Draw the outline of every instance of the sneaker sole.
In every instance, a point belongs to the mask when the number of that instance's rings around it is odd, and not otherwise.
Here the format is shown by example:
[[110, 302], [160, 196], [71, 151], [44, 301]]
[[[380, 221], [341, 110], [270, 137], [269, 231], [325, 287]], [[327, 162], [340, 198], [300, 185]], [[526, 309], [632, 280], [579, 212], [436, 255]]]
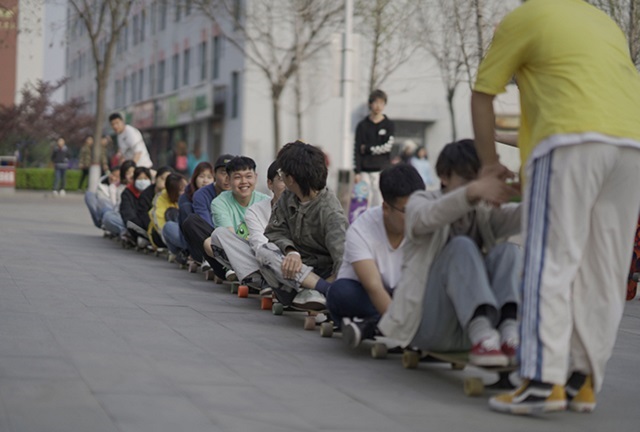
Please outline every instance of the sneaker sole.
[[342, 328], [343, 340], [348, 346], [352, 348], [356, 348], [359, 346], [361, 339], [361, 334], [360, 330], [357, 326], [353, 325], [344, 325]]
[[570, 411], [581, 413], [589, 413], [594, 411], [596, 406], [596, 403], [577, 402], [569, 402], [568, 407]]
[[326, 304], [321, 303], [312, 301], [303, 304], [295, 303], [290, 304], [295, 308], [302, 310], [318, 311], [322, 311], [326, 310]]
[[532, 415], [553, 412], [565, 411], [567, 408], [567, 404], [566, 400], [556, 401], [547, 401], [531, 403], [521, 403], [517, 404], [505, 403], [499, 401], [492, 397], [489, 401], [489, 405], [494, 411], [518, 415]]
[[510, 365], [509, 359], [505, 356], [478, 356], [478, 357], [470, 355], [469, 358], [469, 363], [475, 366], [486, 367], [506, 367]]

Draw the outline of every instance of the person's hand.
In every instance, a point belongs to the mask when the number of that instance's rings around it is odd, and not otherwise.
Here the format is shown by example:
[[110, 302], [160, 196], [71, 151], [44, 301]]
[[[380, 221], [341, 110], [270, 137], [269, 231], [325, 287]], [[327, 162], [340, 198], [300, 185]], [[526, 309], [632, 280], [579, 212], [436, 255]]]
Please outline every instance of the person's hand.
[[519, 190], [506, 182], [506, 181], [494, 176], [485, 176], [470, 183], [467, 189], [467, 198], [470, 202], [475, 204], [479, 201], [484, 201], [493, 206], [499, 206], [507, 202], [520, 194]]
[[296, 252], [289, 252], [285, 257], [282, 262], [281, 270], [285, 279], [295, 279], [296, 274], [300, 272], [302, 268], [302, 262], [300, 254]]
[[354, 175], [354, 184], [356, 184], [360, 182], [361, 180], [361, 173], [360, 175], [359, 173]]
[[481, 167], [479, 174], [479, 178], [489, 177], [493, 177], [502, 180], [511, 179], [515, 178], [515, 174], [506, 167], [499, 162], [496, 162], [491, 164], [486, 164]]

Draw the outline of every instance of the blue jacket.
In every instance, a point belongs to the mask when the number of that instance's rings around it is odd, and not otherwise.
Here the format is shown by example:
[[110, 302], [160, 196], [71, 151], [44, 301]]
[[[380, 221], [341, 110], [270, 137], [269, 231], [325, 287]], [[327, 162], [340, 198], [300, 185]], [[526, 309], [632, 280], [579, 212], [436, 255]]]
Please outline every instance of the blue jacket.
[[193, 212], [197, 214], [213, 228], [214, 228], [211, 212], [211, 203], [216, 196], [215, 184], [210, 184], [196, 191], [193, 196], [192, 207], [193, 205]]
[[185, 189], [183, 194], [181, 194], [178, 201], [179, 211], [179, 217], [178, 222], [181, 227], [182, 224], [190, 214], [194, 213], [192, 202], [188, 197], [188, 193], [191, 185], [187, 185]]

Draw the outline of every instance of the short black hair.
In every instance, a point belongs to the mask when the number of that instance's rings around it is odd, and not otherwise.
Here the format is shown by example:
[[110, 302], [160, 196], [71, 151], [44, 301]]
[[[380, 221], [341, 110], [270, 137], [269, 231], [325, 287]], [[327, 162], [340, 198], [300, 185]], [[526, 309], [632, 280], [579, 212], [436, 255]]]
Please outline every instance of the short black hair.
[[278, 174], [278, 166], [277, 161], [273, 161], [268, 168], [267, 173], [267, 179], [273, 181], [274, 179]]
[[165, 180], [165, 187], [168, 196], [171, 202], [177, 202], [179, 198], [180, 192], [181, 183], [186, 181], [183, 176], [175, 173], [171, 173]]
[[136, 167], [136, 163], [132, 160], [126, 160], [122, 163], [120, 173], [120, 179], [121, 183], [125, 182], [126, 180], [126, 173], [129, 169], [133, 167], [134, 168]]
[[150, 181], [152, 178], [151, 173], [149, 168], [140, 166], [141, 167], [136, 167], [135, 171], [134, 172], [133, 179], [136, 180], [142, 173], [146, 174]]
[[476, 179], [480, 169], [481, 164], [472, 139], [464, 139], [459, 141], [447, 144], [440, 153], [436, 163], [436, 172], [439, 177], [449, 177], [454, 173], [463, 178], [470, 181]]
[[277, 158], [278, 168], [284, 173], [292, 177], [299, 186], [303, 195], [307, 196], [313, 191], [319, 191], [325, 189], [328, 171], [325, 154], [319, 148], [298, 140], [294, 142], [286, 144], [279, 152]]
[[424, 181], [416, 169], [412, 165], [404, 163], [400, 163], [383, 170], [380, 175], [379, 182], [380, 191], [384, 201], [393, 206], [398, 199], [410, 196], [414, 192], [418, 190], [424, 190], [425, 186]]
[[382, 99], [386, 105], [387, 101], [387, 94], [383, 91], [379, 89], [376, 89], [371, 92], [369, 96], [368, 101], [369, 105], [371, 105], [374, 101], [378, 99]]
[[244, 156], [236, 156], [229, 161], [226, 166], [226, 172], [230, 175], [234, 172], [246, 170], [250, 170], [255, 171], [256, 169], [256, 164], [254, 160], [248, 157]]
[[156, 178], [168, 172], [170, 173], [174, 173], [174, 170], [169, 166], [163, 166], [159, 168], [156, 173]]
[[123, 120], [123, 118], [121, 114], [117, 112], [113, 112], [115, 113], [110, 114], [109, 118], [109, 122], [114, 121], [112, 120], [118, 119]]

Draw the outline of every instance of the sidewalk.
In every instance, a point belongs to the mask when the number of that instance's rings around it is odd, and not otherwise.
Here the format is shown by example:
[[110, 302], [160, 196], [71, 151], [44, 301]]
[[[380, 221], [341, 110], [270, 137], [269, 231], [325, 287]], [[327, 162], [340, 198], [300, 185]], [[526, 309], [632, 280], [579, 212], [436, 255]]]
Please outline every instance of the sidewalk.
[[338, 338], [322, 339], [317, 332], [304, 331], [302, 314], [278, 316], [260, 310], [257, 298], [241, 299], [229, 293], [226, 287], [207, 282], [202, 274], [190, 274], [159, 258], [122, 249], [118, 243], [101, 238], [101, 232], [93, 227], [81, 196], [72, 193], [63, 198], [45, 198], [43, 193], [18, 192], [15, 196], [0, 196], [0, 431], [76, 432], [129, 431], [169, 432], [230, 431], [450, 431], [638, 431], [640, 427], [639, 392], [640, 386], [640, 302], [628, 303], [597, 410], [592, 415], [561, 413], [541, 418], [518, 418], [489, 412], [486, 397], [468, 399], [461, 390], [464, 374], [479, 375], [478, 370], [452, 371], [446, 366], [422, 365], [416, 370], [404, 370], [397, 355], [384, 360], [372, 360], [366, 349], [348, 350]]

